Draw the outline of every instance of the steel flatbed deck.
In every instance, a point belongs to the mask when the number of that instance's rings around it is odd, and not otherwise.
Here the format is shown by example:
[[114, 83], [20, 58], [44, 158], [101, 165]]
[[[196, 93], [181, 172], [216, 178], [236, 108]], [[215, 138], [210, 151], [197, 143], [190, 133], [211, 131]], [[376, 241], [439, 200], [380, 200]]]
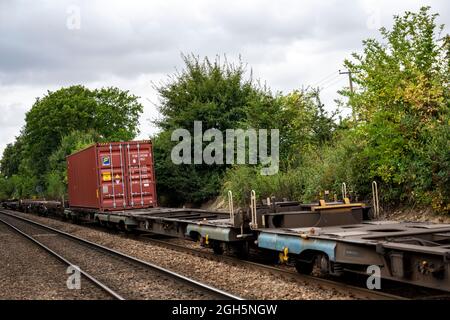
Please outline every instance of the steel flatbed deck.
[[239, 228], [234, 228], [231, 222], [229, 213], [218, 211], [184, 208], [150, 208], [144, 209], [108, 212], [96, 212], [93, 218], [103, 224], [113, 223], [116, 224], [122, 224], [125, 228], [183, 238], [187, 238], [197, 239], [205, 237], [222, 241], [238, 241], [237, 235], [241, 232]]
[[338, 265], [340, 269], [361, 272], [366, 272], [368, 266], [378, 266], [381, 272], [380, 277], [398, 281], [450, 291], [450, 224], [436, 224], [424, 222], [368, 221], [364, 221], [360, 224], [324, 227], [320, 228], [270, 228], [257, 230], [258, 234], [258, 247], [265, 249], [282, 252], [286, 252], [297, 257], [304, 257], [307, 252], [320, 252], [326, 255], [327, 259], [334, 265]]

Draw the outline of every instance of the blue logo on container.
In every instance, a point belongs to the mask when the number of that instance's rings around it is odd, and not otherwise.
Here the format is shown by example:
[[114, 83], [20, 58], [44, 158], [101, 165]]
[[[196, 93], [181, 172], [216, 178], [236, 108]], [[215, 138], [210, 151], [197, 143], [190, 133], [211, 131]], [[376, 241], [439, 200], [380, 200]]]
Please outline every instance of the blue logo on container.
[[102, 157], [102, 164], [105, 166], [109, 166], [110, 164], [110, 157], [106, 156]]

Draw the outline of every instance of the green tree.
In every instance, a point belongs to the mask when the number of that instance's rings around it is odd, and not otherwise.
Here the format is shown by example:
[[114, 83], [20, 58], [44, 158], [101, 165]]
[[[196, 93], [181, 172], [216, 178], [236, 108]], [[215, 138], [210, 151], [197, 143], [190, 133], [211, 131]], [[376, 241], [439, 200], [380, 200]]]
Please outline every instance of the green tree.
[[4, 177], [10, 177], [15, 174], [18, 174], [19, 170], [20, 161], [22, 157], [23, 145], [23, 137], [19, 135], [14, 143], [9, 143], [6, 147], [3, 153], [2, 159], [0, 161], [0, 171]]
[[156, 88], [162, 100], [159, 108], [162, 118], [155, 122], [163, 131], [154, 139], [155, 165], [158, 184], [158, 192], [169, 204], [178, 204], [186, 202], [199, 203], [209, 199], [220, 192], [221, 184], [221, 179], [226, 169], [226, 165], [207, 165], [203, 164], [189, 165], [176, 165], [172, 163], [170, 156], [172, 148], [178, 142], [172, 142], [170, 138], [173, 130], [181, 128], [188, 129], [193, 137], [194, 121], [202, 121], [203, 130], [214, 128], [221, 130], [240, 128], [246, 117], [246, 109], [253, 100], [259, 98], [262, 90], [256, 88], [251, 79], [245, 77], [245, 66], [241, 63], [234, 65], [227, 62], [221, 63], [219, 57], [213, 62], [206, 58], [202, 60], [193, 56], [184, 56], [185, 68], [170, 78], [168, 82], [163, 83]]
[[5, 150], [0, 165], [0, 169], [6, 183], [5, 192], [8, 197], [19, 197], [44, 196], [59, 197], [66, 191], [65, 180], [65, 156], [72, 152], [89, 141], [89, 143], [102, 140], [114, 141], [129, 140], [133, 139], [138, 132], [139, 116], [143, 112], [143, 107], [138, 101], [138, 97], [117, 88], [104, 88], [92, 90], [79, 85], [47, 93], [44, 97], [38, 98], [26, 116], [26, 122], [21, 134], [16, 140], [14, 144], [9, 144]]
[[330, 141], [337, 126], [334, 120], [337, 113], [327, 114], [319, 98], [320, 92], [316, 90], [296, 90], [288, 94], [284, 95], [280, 93], [274, 96], [268, 92], [256, 99], [252, 100], [249, 106], [246, 110], [246, 118], [244, 122], [246, 127], [268, 129], [279, 129], [280, 133], [280, 154], [281, 168], [286, 169], [290, 167], [296, 167], [300, 166], [303, 157], [312, 145], [319, 145]]
[[[270, 176], [261, 176], [260, 167], [253, 165], [237, 165], [227, 171], [223, 184], [223, 193], [225, 197], [229, 189], [233, 192], [235, 202], [240, 205], [248, 204], [251, 189], [255, 190], [260, 198], [272, 197], [294, 199], [307, 201], [315, 198], [317, 191], [323, 183], [311, 180], [320, 177], [314, 170], [320, 169], [314, 166], [318, 161], [316, 156], [320, 156], [319, 150], [323, 144], [327, 144], [332, 138], [337, 125], [333, 120], [335, 113], [328, 115], [324, 110], [319, 98], [319, 91], [300, 91], [296, 90], [286, 95], [279, 93], [274, 96], [267, 93], [258, 100], [253, 100], [246, 110], [246, 118], [245, 123], [247, 127], [258, 128], [268, 128], [279, 129], [280, 137], [280, 170], [277, 174]], [[308, 166], [309, 170], [303, 170]], [[310, 186], [314, 184], [314, 189]]]
[[5, 200], [9, 198], [9, 194], [8, 185], [7, 187], [8, 182], [6, 178], [4, 176], [0, 175], [0, 201], [3, 200]]
[[437, 26], [436, 22], [437, 14], [430, 14], [430, 7], [424, 7], [417, 13], [407, 12], [402, 16], [395, 16], [392, 31], [385, 28], [380, 29], [384, 42], [370, 39], [364, 41], [364, 54], [353, 54], [353, 60], [346, 60], [345, 65], [351, 73], [356, 86], [354, 94], [345, 89], [341, 93], [349, 98], [349, 103], [356, 116], [355, 129], [348, 132], [365, 140], [366, 144], [361, 151], [367, 162], [367, 170], [366, 181], [377, 180], [383, 184], [383, 194], [388, 202], [411, 201], [421, 203], [436, 202], [444, 210], [449, 209], [449, 194], [448, 181], [450, 164], [448, 142], [450, 138], [448, 131], [449, 121], [449, 47], [448, 36], [442, 38], [443, 26]]
[[252, 107], [249, 119], [256, 125], [277, 125], [286, 129], [281, 132], [281, 157], [285, 163], [278, 175], [271, 177], [259, 177], [255, 168], [237, 167], [229, 170], [225, 178], [224, 191], [232, 189], [239, 204], [247, 204], [249, 191], [254, 188], [261, 197], [271, 196], [284, 197], [305, 201], [317, 199], [324, 190], [330, 190], [332, 194], [340, 195], [341, 182], [346, 182], [350, 195], [359, 199], [371, 197], [371, 181], [377, 180], [382, 189], [380, 193], [384, 204], [395, 205], [400, 203], [431, 204], [438, 211], [450, 211], [450, 154], [449, 61], [450, 43], [449, 36], [442, 36], [443, 27], [436, 24], [437, 14], [430, 14], [430, 8], [423, 8], [417, 13], [406, 12], [403, 16], [395, 16], [392, 30], [381, 29], [383, 41], [369, 39], [363, 42], [364, 50], [362, 54], [353, 54], [353, 60], [345, 60], [345, 65], [351, 73], [355, 86], [355, 93], [345, 89], [339, 92], [349, 99], [355, 118], [345, 119], [337, 126], [330, 117], [325, 117], [319, 101], [315, 103], [302, 92], [280, 97], [276, 104], [267, 104], [268, 98]]

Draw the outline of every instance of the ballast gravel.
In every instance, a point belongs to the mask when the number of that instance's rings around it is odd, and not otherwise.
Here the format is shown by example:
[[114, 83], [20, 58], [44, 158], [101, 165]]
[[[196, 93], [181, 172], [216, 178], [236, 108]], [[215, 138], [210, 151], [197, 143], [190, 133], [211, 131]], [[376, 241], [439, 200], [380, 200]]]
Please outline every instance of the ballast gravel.
[[67, 285], [67, 281], [70, 274], [66, 274], [67, 266], [29, 240], [20, 235], [4, 224], [0, 222], [0, 300], [85, 300], [108, 299], [110, 297], [86, 279], [82, 278], [84, 284], [79, 290], [72, 286], [73, 289], [69, 289]]
[[17, 212], [15, 214], [41, 223], [108, 247], [149, 262], [215, 287], [247, 299], [313, 300], [332, 300], [355, 299], [353, 295], [342, 292], [315, 284], [305, 282], [293, 281], [246, 266], [234, 265], [226, 262], [212, 260], [187, 253], [181, 252], [128, 237], [121, 234], [113, 234], [90, 228], [61, 221], [55, 219]]

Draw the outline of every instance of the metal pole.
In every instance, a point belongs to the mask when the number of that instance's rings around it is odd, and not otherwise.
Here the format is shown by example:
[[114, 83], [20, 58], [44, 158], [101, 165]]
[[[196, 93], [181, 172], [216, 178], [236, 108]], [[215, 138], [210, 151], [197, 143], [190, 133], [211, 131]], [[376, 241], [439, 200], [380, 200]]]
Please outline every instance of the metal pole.
[[251, 210], [252, 222], [251, 227], [252, 229], [256, 229], [258, 228], [256, 210], [256, 194], [254, 190], [252, 190], [251, 193], [251, 204], [250, 206]]
[[[347, 71], [341, 72], [339, 69], [339, 74], [348, 74], [349, 82], [349, 87], [351, 95], [353, 96], [354, 92], [353, 84], [352, 79], [352, 73], [351, 71]], [[356, 117], [354, 109], [352, 107], [352, 116], [354, 121], [356, 121]]]
[[343, 200], [347, 197], [347, 193], [346, 184], [344, 181], [342, 184], [341, 190], [342, 192], [342, 196]]
[[140, 145], [138, 142], [137, 147], [137, 152], [138, 162], [139, 178], [140, 190], [141, 202], [141, 206], [145, 205], [144, 204], [143, 193], [142, 180], [140, 160]]
[[228, 199], [230, 214], [230, 220], [233, 224], [234, 217], [234, 214], [233, 199], [232, 191], [230, 189], [228, 192]]
[[373, 180], [372, 185], [373, 200], [374, 212], [374, 217], [378, 219], [379, 217], [379, 200], [377, 182]]

